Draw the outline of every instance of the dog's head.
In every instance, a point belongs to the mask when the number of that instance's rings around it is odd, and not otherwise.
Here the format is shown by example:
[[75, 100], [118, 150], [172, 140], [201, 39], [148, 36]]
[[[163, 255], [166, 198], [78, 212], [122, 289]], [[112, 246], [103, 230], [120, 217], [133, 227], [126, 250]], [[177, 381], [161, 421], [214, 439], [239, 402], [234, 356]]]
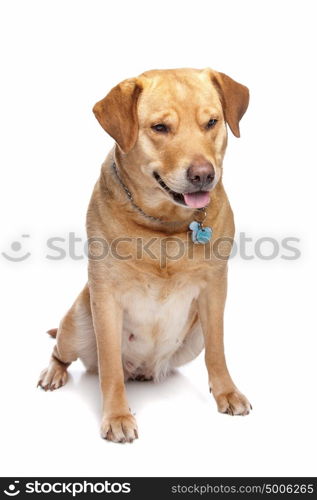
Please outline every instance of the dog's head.
[[249, 97], [248, 89], [224, 74], [211, 70], [178, 69], [176, 70], [155, 70], [144, 73], [138, 77], [126, 80], [114, 87], [106, 97], [95, 105], [93, 110], [102, 127], [113, 137], [120, 149], [122, 155], [126, 155], [133, 164], [137, 161], [144, 175], [174, 203], [193, 208], [205, 207], [209, 202], [209, 192], [214, 188], [221, 176], [222, 163], [227, 141], [226, 122], [236, 137], [240, 137], [239, 122], [248, 107]]

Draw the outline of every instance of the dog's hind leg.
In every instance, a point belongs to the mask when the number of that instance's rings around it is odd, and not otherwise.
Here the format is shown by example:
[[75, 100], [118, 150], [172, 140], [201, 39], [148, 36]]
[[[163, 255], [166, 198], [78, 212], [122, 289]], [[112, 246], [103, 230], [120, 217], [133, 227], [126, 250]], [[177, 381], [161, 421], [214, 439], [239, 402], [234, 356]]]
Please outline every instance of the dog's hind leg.
[[48, 332], [52, 337], [56, 337], [56, 344], [54, 347], [48, 367], [41, 373], [38, 384], [45, 390], [53, 390], [57, 389], [65, 384], [68, 376], [67, 369], [70, 364], [80, 357], [88, 369], [95, 369], [97, 362], [96, 345], [91, 317], [89, 293], [88, 286], [86, 286], [70, 309], [62, 320], [57, 331], [53, 329]]

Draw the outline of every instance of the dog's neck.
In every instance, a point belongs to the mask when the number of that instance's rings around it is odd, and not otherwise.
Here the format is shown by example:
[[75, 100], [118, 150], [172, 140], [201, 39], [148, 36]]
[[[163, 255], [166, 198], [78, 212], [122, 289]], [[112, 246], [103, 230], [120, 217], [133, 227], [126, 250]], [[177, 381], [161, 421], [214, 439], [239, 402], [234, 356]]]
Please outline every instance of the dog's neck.
[[[189, 223], [195, 220], [201, 221], [201, 211], [176, 204], [169, 200], [154, 179], [146, 175], [142, 175], [142, 181], [137, 173], [144, 171], [144, 166], [137, 163], [134, 155], [123, 155], [117, 147], [112, 152], [107, 163], [108, 178], [112, 180], [112, 186], [115, 192], [121, 191], [131, 208], [130, 214], [134, 218], [138, 225], [141, 225], [169, 233], [175, 233], [187, 231]], [[206, 207], [207, 214], [210, 216], [212, 212], [218, 211], [217, 194], [217, 185], [211, 196], [211, 201], [208, 207]]]

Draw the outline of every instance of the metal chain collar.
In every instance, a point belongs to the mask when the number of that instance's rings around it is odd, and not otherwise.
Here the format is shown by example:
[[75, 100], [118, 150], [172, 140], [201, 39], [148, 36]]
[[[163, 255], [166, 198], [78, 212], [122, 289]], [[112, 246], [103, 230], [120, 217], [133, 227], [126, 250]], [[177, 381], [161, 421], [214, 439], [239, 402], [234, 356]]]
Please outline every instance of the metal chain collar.
[[[112, 168], [115, 174], [118, 181], [125, 192], [132, 206], [144, 217], [150, 220], [164, 224], [184, 224], [184, 221], [166, 221], [158, 217], [152, 216], [145, 213], [134, 201], [132, 193], [129, 190], [120, 177], [118, 171], [118, 170], [116, 165], [114, 161], [112, 164]], [[202, 214], [203, 214], [203, 220], [199, 221], [202, 226], [203, 222], [207, 215], [206, 208], [203, 207], [196, 210]]]

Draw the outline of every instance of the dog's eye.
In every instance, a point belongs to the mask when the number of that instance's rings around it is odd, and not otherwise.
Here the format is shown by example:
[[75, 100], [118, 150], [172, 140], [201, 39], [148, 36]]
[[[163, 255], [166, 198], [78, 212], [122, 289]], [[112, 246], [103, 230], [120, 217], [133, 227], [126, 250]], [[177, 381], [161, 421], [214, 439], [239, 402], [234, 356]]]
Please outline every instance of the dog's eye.
[[206, 126], [207, 129], [211, 129], [212, 128], [216, 125], [217, 121], [216, 119], [210, 119]]
[[158, 123], [160, 124], [156, 124], [151, 127], [152, 129], [153, 130], [160, 133], [166, 133], [170, 130], [168, 128], [165, 124], [161, 123]]

